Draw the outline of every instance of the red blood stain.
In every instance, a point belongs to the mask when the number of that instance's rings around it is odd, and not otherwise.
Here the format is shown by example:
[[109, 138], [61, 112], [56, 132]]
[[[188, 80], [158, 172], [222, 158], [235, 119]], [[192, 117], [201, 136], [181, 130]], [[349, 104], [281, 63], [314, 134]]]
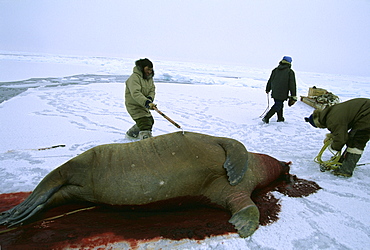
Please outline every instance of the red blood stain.
[[[155, 241], [162, 238], [174, 240], [188, 239], [201, 240], [207, 237], [237, 232], [228, 221], [231, 215], [228, 211], [203, 205], [199, 206], [190, 203], [172, 210], [157, 210], [166, 204], [162, 202], [148, 207], [113, 207], [98, 205], [92, 209], [82, 211], [51, 220], [45, 219], [91, 206], [87, 204], [69, 204], [51, 209], [35, 218], [27, 224], [7, 232], [0, 232], [0, 240], [1, 250], [10, 249], [63, 249], [67, 247], [89, 249], [100, 246], [107, 246], [116, 242], [126, 242], [133, 249], [137, 248], [140, 243]], [[265, 225], [276, 222], [280, 208], [279, 200], [272, 195], [271, 191], [276, 190], [283, 193], [297, 197], [307, 195], [316, 191], [321, 188], [315, 183], [300, 179], [291, 185], [284, 182], [275, 183], [273, 187], [269, 187], [254, 192], [252, 198], [260, 210], [260, 224]], [[0, 194], [0, 211], [5, 211], [22, 202], [30, 193], [20, 193]], [[0, 231], [7, 230], [6, 226], [0, 226]], [[176, 204], [179, 200], [172, 200], [171, 204]]]

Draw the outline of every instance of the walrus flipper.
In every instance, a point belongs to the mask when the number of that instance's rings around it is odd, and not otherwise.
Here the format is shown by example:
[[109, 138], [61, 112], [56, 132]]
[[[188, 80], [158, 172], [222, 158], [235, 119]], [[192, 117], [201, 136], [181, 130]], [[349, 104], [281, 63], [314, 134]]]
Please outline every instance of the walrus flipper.
[[260, 214], [258, 209], [256, 205], [251, 205], [247, 207], [246, 207], [234, 214], [228, 222], [232, 223], [237, 230], [239, 235], [242, 237], [247, 237], [252, 235], [257, 229], [259, 225], [259, 218]]
[[48, 204], [49, 198], [56, 192], [61, 188], [58, 186], [48, 190], [47, 192], [42, 195], [38, 195], [37, 192], [33, 192], [25, 201], [11, 209], [0, 214], [0, 225], [7, 225], [10, 227], [20, 224], [31, 217], [44, 209]]
[[248, 168], [248, 152], [244, 146], [244, 145], [237, 141], [232, 139], [225, 138], [219, 142], [219, 145], [222, 146], [225, 151], [226, 155], [226, 159], [223, 165], [227, 172], [229, 183], [234, 186], [238, 184], [243, 179], [244, 175]]

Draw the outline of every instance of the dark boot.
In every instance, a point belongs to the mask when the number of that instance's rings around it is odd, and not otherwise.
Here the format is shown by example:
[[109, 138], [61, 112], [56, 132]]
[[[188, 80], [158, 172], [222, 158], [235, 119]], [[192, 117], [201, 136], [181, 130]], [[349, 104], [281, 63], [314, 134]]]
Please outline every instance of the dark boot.
[[269, 123], [269, 119], [274, 115], [276, 111], [272, 109], [271, 108], [262, 120], [263, 122], [267, 124]]
[[277, 113], [277, 118], [278, 116], [277, 122], [284, 122], [285, 120], [283, 116], [283, 109], [279, 110]]
[[341, 166], [340, 166], [333, 171], [333, 174], [338, 176], [351, 177], [355, 168], [357, 163], [361, 157], [361, 154], [358, 154], [346, 152]]
[[126, 133], [127, 136], [134, 138], [138, 138], [140, 130], [138, 126], [136, 124], [132, 126]]

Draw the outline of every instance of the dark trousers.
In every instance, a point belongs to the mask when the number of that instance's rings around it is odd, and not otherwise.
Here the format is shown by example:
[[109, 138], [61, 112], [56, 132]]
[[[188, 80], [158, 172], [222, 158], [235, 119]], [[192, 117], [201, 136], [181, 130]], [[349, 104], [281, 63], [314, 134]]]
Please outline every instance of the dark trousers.
[[140, 131], [151, 131], [154, 123], [154, 120], [152, 116], [148, 117], [144, 117], [133, 120], [135, 121], [137, 126], [139, 127]]
[[370, 139], [370, 128], [366, 129], [360, 130], [352, 130], [350, 131], [348, 140], [346, 144], [348, 147], [352, 148], [356, 148], [361, 150], [365, 150], [364, 149], [367, 143]]
[[278, 121], [284, 121], [283, 113], [284, 101], [285, 100], [279, 100], [274, 98], [275, 103], [274, 104], [268, 112], [264, 118], [264, 122], [268, 123], [269, 119], [276, 113], [277, 113], [278, 119]]
[[274, 104], [271, 108], [271, 110], [275, 110], [273, 111], [278, 112], [283, 109], [284, 105], [284, 100], [280, 100], [274, 99], [275, 103]]

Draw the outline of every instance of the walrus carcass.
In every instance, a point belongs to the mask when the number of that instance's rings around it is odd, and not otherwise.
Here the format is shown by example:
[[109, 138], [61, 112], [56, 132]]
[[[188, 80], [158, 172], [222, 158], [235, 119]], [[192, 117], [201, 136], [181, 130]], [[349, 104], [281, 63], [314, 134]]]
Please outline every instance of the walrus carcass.
[[143, 205], [176, 198], [203, 197], [212, 204], [222, 207], [230, 211], [232, 215], [229, 222], [233, 224], [241, 237], [247, 237], [253, 234], [259, 225], [259, 210], [251, 199], [251, 194], [255, 189], [264, 187], [281, 177], [289, 176], [289, 165], [266, 155], [258, 154], [248, 152], [242, 143], [230, 138], [216, 137], [190, 132], [176, 132], [132, 143], [116, 144], [110, 144], [97, 146], [77, 156], [52, 171], [42, 180], [29, 197], [25, 201], [11, 209], [2, 213], [0, 217], [0, 224], [12, 226], [22, 223], [38, 213], [50, 207], [76, 201], [84, 201], [102, 204], [119, 205]]

